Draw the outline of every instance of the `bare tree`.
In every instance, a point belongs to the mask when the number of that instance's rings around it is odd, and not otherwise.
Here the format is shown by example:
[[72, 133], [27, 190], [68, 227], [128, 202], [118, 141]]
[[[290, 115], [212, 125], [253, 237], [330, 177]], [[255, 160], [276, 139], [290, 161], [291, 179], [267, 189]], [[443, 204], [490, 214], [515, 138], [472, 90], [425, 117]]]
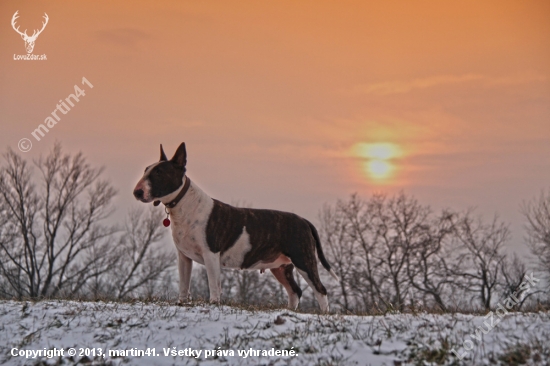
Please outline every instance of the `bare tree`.
[[26, 161], [9, 148], [4, 156], [6, 163], [0, 170], [0, 206], [5, 217], [0, 240], [0, 272], [8, 286], [3, 288], [3, 296], [28, 297], [32, 298], [54, 296], [61, 292], [75, 294], [91, 279], [113, 268], [116, 260], [109, 257], [108, 240], [116, 229], [101, 223], [111, 213], [110, 204], [116, 192], [109, 183], [99, 178], [103, 169], [93, 169], [80, 153], [73, 156], [62, 153], [60, 145], [56, 144], [49, 155], [34, 162], [40, 173], [39, 185], [35, 184], [36, 179]]
[[164, 228], [161, 224], [163, 215], [158, 209], [150, 208], [146, 210], [131, 210], [126, 221], [124, 233], [115, 252], [120, 258], [117, 271], [113, 275], [116, 285], [117, 298], [119, 299], [127, 297], [146, 285], [160, 280], [175, 264], [175, 254], [162, 246], [161, 240], [165, 233]]
[[384, 309], [391, 308], [402, 310], [408, 300], [412, 301], [422, 299], [425, 303], [434, 302], [444, 309], [444, 292], [451, 284], [449, 277], [448, 251], [445, 242], [452, 231], [452, 214], [444, 211], [439, 217], [433, 214], [428, 206], [422, 206], [414, 199], [402, 193], [389, 198], [383, 195], [375, 195], [368, 200], [364, 200], [353, 194], [348, 201], [338, 201], [335, 206], [325, 206], [320, 214], [321, 230], [324, 245], [331, 262], [340, 278], [338, 291], [342, 298], [342, 306], [346, 309], [369, 311], [373, 308]]
[[[453, 231], [453, 220], [454, 214], [449, 212], [445, 211], [438, 217], [432, 218], [429, 217], [427, 208], [423, 208], [424, 215], [420, 216], [419, 221], [424, 223], [418, 226], [416, 235], [417, 239], [414, 243], [410, 254], [407, 260], [407, 273], [411, 286], [421, 294], [429, 296], [442, 311], [448, 310], [445, 301], [445, 296], [452, 288], [453, 280], [451, 274], [453, 270], [456, 270], [456, 264], [453, 260], [452, 248], [448, 243], [449, 238]], [[424, 305], [431, 306], [425, 300]]]
[[545, 273], [548, 280], [550, 280], [550, 189], [546, 192], [541, 192], [540, 196], [531, 200], [523, 205], [522, 211], [527, 221], [526, 227], [528, 243], [531, 253], [536, 259], [538, 269]]
[[[39, 204], [34, 185], [31, 184], [31, 174], [26, 162], [10, 150], [5, 156], [8, 166], [3, 168], [0, 172], [0, 193], [2, 197], [1, 206], [4, 212], [2, 250], [0, 263], [3, 276], [8, 286], [3, 288], [4, 295], [10, 296], [15, 293], [19, 298], [25, 295], [37, 294], [36, 283], [39, 277], [36, 272], [37, 260], [33, 253], [36, 246], [36, 238], [33, 233], [29, 232], [28, 228], [34, 226]], [[14, 240], [21, 234], [21, 240]]]
[[319, 235], [323, 243], [323, 247], [339, 279], [339, 286], [333, 290], [337, 292], [332, 297], [336, 303], [340, 305], [344, 310], [349, 311], [353, 310], [352, 289], [349, 284], [353, 281], [354, 269], [354, 265], [357, 248], [354, 241], [348, 235], [349, 229], [348, 225], [350, 224], [342, 209], [345, 203], [339, 200], [335, 207], [325, 205], [319, 215], [320, 225]]
[[501, 275], [506, 255], [502, 252], [504, 244], [509, 240], [510, 234], [509, 228], [496, 217], [488, 224], [484, 223], [481, 217], [474, 218], [470, 211], [457, 220], [454, 234], [459, 252], [455, 260], [460, 264], [453, 272], [457, 276], [455, 284], [466, 291], [474, 293], [485, 309], [489, 310], [496, 291], [501, 282]]
[[351, 278], [349, 286], [361, 301], [361, 310], [366, 311], [379, 307], [378, 304], [380, 300], [385, 301], [385, 296], [382, 292], [385, 279], [379, 275], [381, 271], [381, 262], [377, 259], [376, 254], [379, 249], [376, 244], [376, 231], [373, 221], [375, 217], [373, 206], [377, 199], [383, 199], [383, 196], [375, 196], [370, 201], [366, 201], [360, 198], [357, 194], [353, 194], [347, 202], [338, 201], [337, 206], [337, 210], [341, 212], [345, 221], [346, 234], [350, 243], [348, 244], [350, 252], [354, 257], [353, 261], [347, 264], [351, 267], [353, 274]]
[[[515, 254], [510, 258], [506, 258], [502, 265], [502, 285], [503, 291], [500, 299], [505, 299], [511, 296], [516, 296], [521, 290], [520, 285], [525, 281], [525, 277], [527, 274], [527, 269], [525, 263]], [[516, 306], [517, 310], [520, 310], [521, 308], [528, 299], [540, 291], [528, 291]]]
[[122, 229], [104, 224], [104, 220], [112, 213], [111, 202], [116, 190], [106, 181], [101, 179], [103, 169], [91, 168], [81, 153], [73, 155], [63, 154], [60, 144], [56, 144], [49, 154], [34, 161], [35, 173], [30, 164], [10, 149], [4, 155], [6, 164], [0, 169], [0, 296], [21, 298], [62, 297], [73, 297], [122, 299], [134, 296], [157, 296], [172, 286], [171, 270], [175, 263], [175, 255], [161, 244], [161, 240], [165, 233], [162, 223], [162, 213], [157, 209], [131, 211]]
[[374, 196], [370, 202], [373, 217], [372, 223], [375, 232], [374, 243], [375, 247], [374, 258], [379, 263], [380, 277], [388, 278], [382, 290], [385, 298], [390, 300], [393, 308], [403, 310], [406, 303], [421, 300], [427, 305], [429, 297], [441, 308], [445, 308], [443, 297], [444, 289], [449, 285], [447, 265], [445, 258], [444, 241], [451, 232], [452, 224], [451, 220], [452, 214], [444, 211], [439, 217], [433, 214], [430, 207], [422, 205], [413, 197], [409, 197], [402, 192], [392, 197]]
[[424, 220], [429, 212], [427, 208], [420, 207], [416, 200], [407, 197], [403, 193], [389, 199], [384, 196], [376, 196], [371, 200], [375, 218], [375, 244], [379, 248], [375, 253], [375, 257], [381, 264], [381, 269], [389, 279], [386, 288], [386, 298], [390, 300], [393, 307], [400, 310], [404, 307], [410, 284], [406, 275], [406, 265], [409, 257], [418, 240], [423, 240]]
[[433, 213], [429, 206], [422, 205], [415, 199], [402, 193], [393, 196], [375, 195], [365, 201], [355, 194], [347, 201], [338, 201], [335, 206], [325, 206], [320, 214], [322, 239], [328, 255], [340, 279], [338, 291], [342, 299], [340, 305], [349, 310], [369, 311], [373, 308], [383, 310], [392, 309], [403, 310], [408, 303], [420, 302], [427, 307], [436, 306], [444, 310], [462, 294], [470, 293], [479, 299], [484, 308], [489, 309], [497, 291], [504, 286], [510, 288], [520, 275], [513, 270], [521, 267], [517, 261], [507, 265], [503, 247], [509, 237], [509, 228], [495, 218], [490, 224], [484, 223], [481, 218], [474, 219], [470, 212], [462, 215], [446, 210], [437, 215]]

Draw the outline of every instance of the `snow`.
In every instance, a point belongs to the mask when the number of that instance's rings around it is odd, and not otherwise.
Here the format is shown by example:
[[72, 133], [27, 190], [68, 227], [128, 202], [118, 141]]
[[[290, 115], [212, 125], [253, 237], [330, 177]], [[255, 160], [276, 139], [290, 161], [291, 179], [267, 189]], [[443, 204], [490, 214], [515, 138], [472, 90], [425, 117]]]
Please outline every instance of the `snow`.
[[[87, 361], [79, 356], [80, 348], [95, 348], [96, 357], [88, 357], [94, 364], [169, 365], [305, 365], [318, 364], [341, 365], [408, 365], [420, 359], [436, 360], [438, 352], [443, 350], [443, 364], [485, 365], [490, 363], [518, 344], [528, 345], [531, 349], [528, 364], [548, 365], [550, 338], [550, 313], [510, 313], [493, 317], [494, 328], [477, 341], [472, 337], [478, 327], [491, 322], [491, 317], [460, 314], [391, 314], [376, 316], [357, 316], [305, 314], [287, 310], [253, 311], [233, 307], [205, 304], [192, 304], [188, 306], [177, 306], [166, 303], [119, 303], [56, 301], [28, 302], [2, 301], [0, 305], [0, 363], [11, 365], [35, 364], [40, 360], [48, 364], [56, 364], [60, 358], [67, 364]], [[21, 356], [12, 356], [12, 352], [39, 351], [45, 349], [64, 349], [64, 356], [28, 358]], [[463, 345], [469, 346], [470, 341], [474, 346], [461, 362], [451, 351], [453, 347], [459, 356], [465, 353]], [[261, 356], [261, 351], [287, 350], [284, 356]], [[132, 356], [132, 351], [154, 349], [156, 355]], [[108, 356], [109, 350], [127, 350], [127, 357]], [[164, 351], [181, 350], [182, 356], [164, 355]], [[77, 349], [77, 356], [71, 357], [66, 354], [71, 347]], [[198, 358], [190, 354], [190, 350], [202, 352]], [[225, 355], [215, 356], [217, 348], [225, 351]], [[251, 355], [250, 349], [259, 351], [259, 355]], [[237, 353], [248, 351], [248, 358]], [[97, 356], [100, 347], [104, 356]], [[212, 352], [205, 358], [205, 351]]]

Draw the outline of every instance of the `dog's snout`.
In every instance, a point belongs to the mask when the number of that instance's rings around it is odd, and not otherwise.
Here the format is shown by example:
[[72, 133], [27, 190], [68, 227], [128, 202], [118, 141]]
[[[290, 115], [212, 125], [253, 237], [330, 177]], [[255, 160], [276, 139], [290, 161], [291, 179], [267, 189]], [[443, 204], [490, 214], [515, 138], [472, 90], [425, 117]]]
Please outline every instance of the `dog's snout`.
[[136, 199], [143, 199], [144, 193], [145, 192], [141, 189], [135, 189], [133, 193]]

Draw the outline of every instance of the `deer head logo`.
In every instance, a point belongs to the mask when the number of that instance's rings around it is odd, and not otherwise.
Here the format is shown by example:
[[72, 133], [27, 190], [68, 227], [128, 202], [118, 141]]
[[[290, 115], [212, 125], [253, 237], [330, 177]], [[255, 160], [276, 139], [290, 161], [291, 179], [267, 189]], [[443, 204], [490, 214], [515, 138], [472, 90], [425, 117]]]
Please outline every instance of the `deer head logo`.
[[38, 30], [34, 30], [32, 36], [28, 36], [26, 32], [27, 30], [23, 32], [19, 31], [19, 27], [16, 28], [16, 20], [19, 16], [18, 15], [18, 11], [16, 11], [12, 18], [11, 24], [14, 30], [19, 34], [20, 34], [25, 43], [25, 46], [27, 53], [31, 54], [34, 48], [35, 42], [40, 33], [43, 31], [47, 24], [49, 19], [47, 14], [45, 13], [44, 17], [45, 21], [42, 24], [42, 29]]

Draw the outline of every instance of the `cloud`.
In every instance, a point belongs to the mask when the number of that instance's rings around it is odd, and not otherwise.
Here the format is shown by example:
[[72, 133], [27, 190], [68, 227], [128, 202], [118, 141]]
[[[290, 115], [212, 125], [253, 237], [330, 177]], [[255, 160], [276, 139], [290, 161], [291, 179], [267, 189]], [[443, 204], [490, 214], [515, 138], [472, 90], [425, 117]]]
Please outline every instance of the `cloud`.
[[99, 39], [104, 42], [114, 44], [118, 46], [127, 46], [134, 47], [137, 43], [150, 37], [148, 33], [136, 28], [119, 28], [117, 29], [105, 30], [97, 31], [96, 34]]
[[354, 92], [367, 94], [384, 95], [401, 94], [410, 92], [414, 90], [423, 89], [446, 85], [455, 85], [476, 82], [481, 82], [484, 86], [489, 87], [524, 84], [534, 82], [542, 82], [547, 81], [547, 77], [539, 75], [522, 75], [498, 77], [493, 77], [477, 74], [465, 74], [461, 75], [441, 75], [422, 78], [418, 78], [410, 80], [401, 80], [391, 81], [355, 86], [353, 89]]

